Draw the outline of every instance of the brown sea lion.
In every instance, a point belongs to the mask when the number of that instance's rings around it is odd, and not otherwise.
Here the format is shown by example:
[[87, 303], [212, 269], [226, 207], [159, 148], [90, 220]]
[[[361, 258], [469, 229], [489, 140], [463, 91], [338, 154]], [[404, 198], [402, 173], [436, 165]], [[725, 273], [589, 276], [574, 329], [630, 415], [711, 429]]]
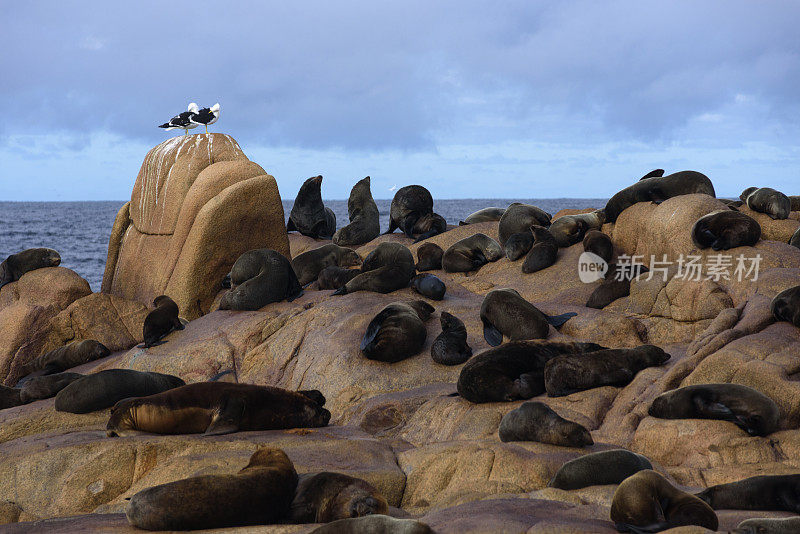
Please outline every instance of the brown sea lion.
[[776, 403], [771, 399], [757, 390], [743, 385], [722, 383], [724, 384], [712, 384], [692, 385], [665, 392], [654, 399], [648, 411], [650, 416], [666, 419], [714, 419], [732, 422], [751, 435], [765, 436], [778, 430], [780, 411]]
[[565, 354], [548, 361], [544, 369], [544, 382], [548, 395], [554, 397], [603, 386], [624, 386], [630, 383], [638, 372], [648, 367], [663, 365], [671, 356], [660, 348], [653, 345], [643, 345], [638, 347], [626, 349], [609, 349], [581, 355]]
[[459, 222], [460, 226], [485, 222], [499, 221], [504, 213], [506, 209], [495, 207], [488, 207], [477, 211], [467, 216], [464, 220]]
[[362, 245], [374, 239], [380, 235], [379, 211], [370, 191], [370, 177], [368, 176], [354, 184], [348, 199], [348, 215], [350, 223], [336, 231], [333, 236], [333, 242], [341, 246], [350, 245]]
[[291, 506], [291, 514], [290, 518], [293, 523], [327, 523], [346, 518], [355, 518], [375, 514], [387, 514], [388, 505], [384, 497], [369, 483], [361, 479], [334, 472], [320, 472], [300, 475], [295, 496]]
[[617, 273], [618, 265], [611, 263], [604, 279], [595, 289], [590, 296], [587, 302], [586, 307], [598, 309], [602, 309], [617, 299], [629, 296], [631, 283], [634, 278], [640, 274], [649, 270], [643, 266], [635, 266], [629, 273]]
[[665, 171], [664, 169], [654, 169], [643, 176], [639, 179], [640, 181], [648, 178], [657, 177], [661, 177], [664, 175]]
[[38, 374], [43, 375], [57, 373], [110, 355], [110, 350], [97, 340], [83, 340], [73, 342], [50, 351], [25, 364], [21, 369], [24, 375], [39, 372]]
[[427, 332], [425, 323], [435, 310], [431, 305], [421, 300], [406, 302], [395, 302], [384, 307], [372, 320], [368, 325], [360, 346], [362, 353], [369, 359], [392, 363], [400, 361], [420, 352], [425, 343]]
[[144, 397], [155, 394], [184, 385], [184, 381], [176, 376], [152, 372], [145, 372], [126, 369], [110, 369], [87, 375], [76, 380], [65, 387], [57, 393], [55, 401], [55, 410], [72, 413], [87, 413], [112, 407], [116, 403], [121, 400], [133, 397]]
[[528, 401], [503, 416], [499, 428], [499, 436], [502, 442], [519, 441], [532, 441], [567, 447], [585, 447], [594, 443], [588, 430], [581, 425], [563, 418], [548, 406], [540, 402]]
[[795, 247], [800, 248], [800, 227], [798, 227], [798, 228], [794, 233], [790, 239], [789, 242], [790, 245]]
[[20, 396], [21, 390], [0, 385], [0, 409], [5, 409], [21, 405], [22, 403]]
[[289, 260], [275, 250], [265, 248], [248, 251], [241, 255], [234, 264], [229, 275], [232, 289], [223, 296], [220, 302], [219, 309], [224, 310], [257, 310], [270, 303], [285, 300], [290, 302], [302, 295], [303, 290]]
[[614, 251], [613, 244], [610, 237], [606, 234], [598, 230], [589, 230], [584, 237], [583, 242], [584, 251], [589, 252], [603, 259], [608, 264], [610, 264]]
[[361, 258], [354, 250], [331, 243], [302, 253], [292, 259], [291, 264], [300, 285], [304, 286], [318, 279], [319, 274], [325, 267], [333, 265], [340, 267], [347, 267], [360, 266], [362, 262]]
[[618, 532], [631, 532], [635, 533], [656, 532], [686, 525], [697, 525], [716, 532], [718, 525], [718, 519], [714, 511], [704, 502], [698, 498], [675, 487], [662, 476], [653, 470], [647, 469], [638, 472], [624, 480], [617, 488], [612, 499], [610, 516]]
[[498, 228], [498, 232], [500, 244], [504, 245], [510, 236], [516, 233], [525, 232], [533, 225], [537, 225], [546, 227], [550, 226], [551, 215], [535, 206], [519, 203], [511, 203], [503, 214], [500, 220]]
[[550, 233], [552, 234], [558, 247], [565, 248], [582, 241], [587, 231], [600, 229], [605, 221], [605, 213], [601, 210], [593, 211], [595, 212], [570, 215], [565, 215], [554, 220], [549, 228]]
[[149, 530], [194, 530], [277, 523], [288, 516], [299, 478], [292, 463], [283, 451], [275, 448], [261, 448], [252, 455], [248, 465], [236, 474], [198, 476], [152, 487], [136, 493], [131, 499], [125, 511], [130, 525]]
[[287, 231], [297, 230], [302, 234], [317, 239], [331, 239], [336, 229], [336, 218], [334, 213], [331, 209], [324, 206], [321, 196], [321, 185], [323, 177], [319, 175], [308, 179], [303, 183], [298, 193], [290, 213], [286, 227]]
[[547, 487], [553, 487], [565, 490], [573, 490], [595, 485], [604, 485], [619, 484], [628, 477], [640, 471], [647, 469], [652, 469], [652, 464], [646, 457], [623, 449], [612, 449], [588, 454], [564, 463], [549, 482]]
[[166, 295], [160, 295], [154, 299], [153, 304], [156, 307], [146, 317], [143, 324], [143, 338], [144, 342], [140, 347], [148, 348], [163, 343], [162, 339], [174, 330], [183, 330], [184, 326], [179, 318], [179, 310], [178, 306], [171, 298]]
[[359, 291], [371, 291], [381, 293], [387, 293], [407, 287], [415, 272], [413, 256], [409, 249], [402, 244], [386, 242], [378, 245], [364, 260], [361, 266], [361, 273], [334, 292], [333, 295], [342, 295]]
[[444, 251], [440, 246], [434, 243], [423, 243], [417, 250], [417, 257], [418, 261], [415, 267], [418, 272], [441, 269], [442, 267], [442, 259]]
[[83, 377], [83, 375], [76, 373], [62, 372], [59, 373], [33, 377], [26, 380], [20, 386], [20, 399], [23, 404], [27, 404], [36, 400], [50, 398], [73, 382]]
[[410, 286], [417, 293], [427, 298], [434, 300], [442, 300], [446, 292], [446, 286], [444, 282], [433, 274], [427, 273], [423, 273], [415, 276], [411, 279]]
[[800, 514], [800, 474], [790, 474], [788, 475], [766, 475], [750, 477], [736, 482], [712, 486], [696, 495], [708, 504], [714, 509], [741, 510], [784, 511]]
[[23, 275], [28, 272], [41, 268], [58, 266], [61, 262], [61, 258], [58, 252], [52, 249], [46, 248], [35, 248], [24, 250], [15, 254], [9, 255], [0, 265], [0, 288], [7, 284], [18, 280]]
[[385, 515], [374, 514], [365, 517], [344, 519], [339, 520], [320, 526], [309, 534], [435, 534], [429, 526], [414, 519], [398, 519]]
[[796, 534], [800, 533], [800, 517], [790, 517], [786, 518], [753, 518], [745, 520], [738, 524], [731, 534]]
[[511, 261], [515, 261], [528, 253], [533, 245], [535, 240], [532, 232], [529, 229], [528, 231], [512, 234], [505, 242], [504, 247], [507, 258]]
[[539, 271], [551, 266], [556, 263], [558, 252], [558, 246], [555, 239], [548, 229], [541, 226], [532, 226], [530, 230], [534, 238], [534, 242], [526, 256], [521, 268], [522, 272], [527, 274]]
[[438, 214], [432, 212], [421, 216], [414, 225], [412, 232], [416, 237], [414, 242], [416, 243], [445, 232], [447, 229], [447, 223], [445, 219]]
[[791, 323], [796, 326], [800, 327], [800, 285], [793, 287], [785, 290], [778, 294], [771, 302], [770, 310], [777, 321], [786, 321]]
[[456, 242], [445, 251], [442, 258], [442, 267], [447, 272], [466, 272], [475, 271], [487, 263], [495, 261], [501, 258], [503, 254], [503, 249], [494, 239], [482, 233], [477, 233]]
[[483, 300], [480, 312], [480, 316], [484, 326], [484, 339], [493, 347], [501, 344], [504, 336], [512, 340], [542, 339], [547, 337], [550, 325], [558, 327], [577, 314], [573, 312], [566, 313], [556, 316], [548, 316], [522, 297], [516, 290], [508, 288], [489, 291]]
[[389, 227], [386, 233], [389, 234], [399, 227], [408, 237], [413, 238], [413, 229], [419, 219], [423, 216], [433, 212], [433, 200], [429, 191], [421, 185], [409, 185], [401, 188], [396, 192], [390, 206], [390, 218]]
[[741, 246], [753, 246], [758, 242], [761, 236], [761, 227], [756, 220], [743, 213], [731, 210], [721, 210], [713, 212], [698, 219], [692, 229], [692, 240], [697, 247], [702, 249], [710, 247], [715, 251], [724, 250]]
[[751, 210], [769, 215], [773, 220], [787, 219], [791, 210], [791, 200], [784, 194], [772, 188], [759, 188], [751, 187], [744, 190], [740, 198]]
[[457, 393], [472, 403], [503, 402], [519, 399], [528, 399], [545, 392], [543, 374], [545, 364], [551, 359], [562, 354], [572, 354], [592, 352], [605, 349], [595, 343], [536, 341], [513, 341], [485, 351], [471, 358], [462, 368], [457, 385]]
[[323, 290], [332, 289], [338, 289], [343, 286], [361, 273], [360, 269], [347, 269], [333, 265], [326, 267], [319, 273], [318, 278], [319, 289]]
[[446, 365], [456, 365], [466, 362], [472, 355], [472, 350], [467, 341], [467, 333], [465, 325], [459, 318], [443, 310], [440, 316], [442, 331], [434, 341], [431, 347], [431, 355], [433, 360], [438, 363]]

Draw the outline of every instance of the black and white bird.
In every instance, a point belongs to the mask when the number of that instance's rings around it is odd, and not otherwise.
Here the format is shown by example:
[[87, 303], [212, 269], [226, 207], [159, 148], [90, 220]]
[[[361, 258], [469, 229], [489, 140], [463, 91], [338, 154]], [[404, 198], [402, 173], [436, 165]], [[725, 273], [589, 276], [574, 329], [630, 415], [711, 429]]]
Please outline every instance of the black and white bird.
[[188, 105], [187, 111], [181, 113], [173, 117], [166, 123], [158, 126], [165, 129], [170, 130], [180, 128], [184, 129], [186, 136], [188, 133], [188, 129], [197, 127], [197, 123], [192, 122], [192, 117], [196, 115], [200, 111], [198, 105], [193, 102]]
[[196, 126], [199, 125], [204, 125], [206, 129], [206, 133], [208, 133], [208, 125], [215, 123], [218, 119], [220, 114], [220, 104], [216, 103], [215, 105], [209, 108], [203, 108], [196, 112], [193, 116], [189, 117], [190, 122]]

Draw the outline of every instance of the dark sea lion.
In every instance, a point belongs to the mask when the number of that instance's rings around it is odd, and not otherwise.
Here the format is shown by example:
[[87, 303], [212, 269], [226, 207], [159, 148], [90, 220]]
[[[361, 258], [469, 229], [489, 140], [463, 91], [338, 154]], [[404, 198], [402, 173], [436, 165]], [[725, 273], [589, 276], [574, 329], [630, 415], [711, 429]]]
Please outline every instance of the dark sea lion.
[[798, 228], [790, 239], [789, 243], [790, 245], [795, 247], [800, 248], [800, 227], [798, 227]]
[[341, 295], [361, 291], [371, 291], [381, 293], [387, 293], [407, 287], [415, 272], [413, 256], [409, 249], [402, 244], [386, 242], [380, 244], [363, 260], [360, 273], [337, 290], [333, 295]]
[[712, 486], [697, 494], [697, 497], [709, 504], [713, 509], [740, 510], [785, 511], [800, 514], [800, 474], [768, 475], [750, 477], [736, 482]]
[[800, 285], [784, 290], [780, 293], [772, 300], [770, 308], [773, 315], [777, 321], [786, 321], [791, 323], [796, 326], [800, 327]]
[[429, 526], [414, 519], [398, 519], [385, 515], [376, 514], [363, 517], [338, 520], [321, 526], [314, 530], [309, 534], [435, 534]]
[[706, 503], [694, 496], [678, 489], [657, 472], [647, 469], [638, 472], [624, 480], [615, 491], [611, 506], [610, 516], [618, 531], [635, 533], [658, 532], [679, 526], [697, 525], [716, 532], [718, 525], [718, 519], [714, 511]]
[[547, 227], [550, 226], [551, 215], [535, 206], [519, 203], [511, 203], [503, 214], [500, 220], [498, 228], [498, 232], [500, 244], [504, 245], [510, 236], [514, 234], [528, 231], [531, 226], [536, 225]]
[[415, 236], [417, 236], [414, 242], [419, 242], [439, 234], [444, 233], [447, 229], [447, 223], [445, 219], [438, 214], [432, 212], [421, 216], [414, 225], [412, 232]]
[[220, 302], [219, 309], [224, 310], [257, 310], [270, 303], [285, 300], [290, 302], [301, 295], [303, 291], [289, 260], [275, 250], [265, 248], [248, 251], [241, 255], [234, 264], [229, 275], [231, 280], [232, 289], [223, 296]]
[[640, 181], [648, 178], [657, 177], [661, 177], [664, 175], [665, 171], [664, 169], [654, 169], [648, 173], [643, 176], [640, 180]]
[[471, 358], [462, 368], [457, 385], [457, 392], [467, 400], [474, 403], [495, 402], [504, 402], [519, 399], [528, 399], [545, 392], [543, 373], [545, 364], [551, 359], [563, 354], [587, 353], [605, 349], [601, 346], [593, 343], [536, 341], [512, 341], [501, 346], [490, 349]]
[[527, 254], [521, 268], [522, 272], [528, 274], [544, 269], [551, 266], [556, 263], [558, 252], [558, 246], [555, 239], [548, 229], [541, 226], [531, 226], [531, 232], [534, 237], [534, 242]]
[[607, 222], [615, 222], [622, 211], [639, 202], [653, 202], [658, 204], [670, 198], [677, 196], [696, 193], [701, 193], [716, 197], [712, 182], [704, 174], [694, 171], [681, 171], [662, 177], [656, 177], [644, 179], [616, 193], [608, 202], [604, 210]]
[[303, 184], [298, 193], [290, 213], [286, 228], [288, 231], [298, 230], [301, 234], [317, 239], [331, 239], [336, 229], [336, 218], [334, 213], [331, 209], [324, 206], [321, 196], [322, 175], [307, 179]]
[[179, 318], [179, 310], [178, 306], [171, 298], [166, 295], [160, 295], [154, 299], [153, 304], [156, 308], [148, 313], [144, 321], [143, 326], [143, 338], [144, 342], [140, 347], [148, 348], [163, 343], [162, 339], [174, 330], [183, 330], [184, 326]]
[[659, 418], [670, 419], [714, 419], [732, 422], [751, 435], [765, 436], [778, 430], [780, 411], [776, 403], [771, 399], [753, 388], [736, 384], [704, 384], [683, 387], [663, 393], [653, 401], [648, 411], [649, 415]]
[[790, 205], [791, 211], [800, 211], [800, 196], [789, 196], [790, 201]]
[[738, 524], [731, 534], [796, 534], [800, 533], [800, 517], [790, 517], [786, 518], [753, 518], [745, 520]]
[[384, 307], [372, 320], [368, 325], [360, 346], [360, 350], [368, 359], [392, 363], [403, 360], [420, 352], [425, 343], [427, 332], [425, 323], [435, 310], [431, 305], [421, 300], [406, 302], [395, 302]]
[[318, 278], [319, 289], [323, 290], [332, 289], [338, 289], [342, 287], [355, 277], [361, 273], [360, 269], [348, 269], [332, 265], [327, 267], [326, 267], [319, 273]]
[[354, 184], [348, 199], [348, 215], [350, 223], [336, 231], [333, 236], [333, 242], [341, 246], [350, 245], [362, 245], [374, 239], [380, 235], [379, 211], [370, 191], [370, 177], [368, 176]]
[[36, 400], [50, 398], [54, 396], [68, 385], [84, 376], [78, 373], [62, 372], [61, 373], [32, 377], [24, 382], [20, 387], [20, 399], [23, 404], [27, 404]]
[[21, 405], [22, 403], [20, 396], [21, 390], [0, 385], [0, 409], [5, 409]]
[[567, 395], [576, 392], [603, 386], [624, 386], [630, 383], [638, 372], [648, 367], [663, 365], [671, 356], [660, 348], [653, 345], [643, 345], [638, 347], [626, 349], [609, 349], [581, 355], [564, 354], [547, 362], [544, 369], [544, 382], [548, 395], [554, 397]]
[[464, 220], [459, 222], [460, 226], [485, 222], [499, 221], [504, 213], [506, 209], [495, 207], [488, 207], [477, 211], [467, 216]]
[[282, 450], [271, 448], [263, 448], [256, 451], [251, 457], [248, 465], [236, 474], [197, 476], [149, 488], [136, 493], [131, 499], [125, 511], [130, 525], [147, 530], [194, 530], [277, 523], [288, 516], [299, 478], [292, 463]]
[[722, 210], [713, 212], [698, 219], [692, 229], [692, 241], [697, 247], [702, 249], [710, 247], [715, 251], [724, 250], [741, 246], [753, 246], [758, 242], [761, 236], [761, 228], [758, 222], [754, 219], [743, 213], [731, 210]]
[[418, 261], [416, 265], [416, 270], [422, 272], [422, 271], [437, 270], [442, 268], [442, 259], [444, 251], [440, 246], [434, 243], [423, 243], [417, 250], [417, 257]]
[[466, 362], [472, 355], [472, 350], [467, 341], [467, 332], [464, 323], [457, 317], [445, 311], [441, 311], [440, 319], [442, 331], [434, 341], [431, 347], [431, 355], [433, 360], [438, 363], [446, 365], [456, 365]]
[[361, 258], [354, 250], [331, 243], [305, 252], [292, 259], [291, 264], [300, 285], [304, 286], [318, 279], [319, 274], [325, 267], [333, 265], [340, 267], [347, 267], [360, 266], [362, 262]]
[[589, 230], [584, 237], [583, 242], [584, 251], [589, 252], [603, 259], [608, 264], [610, 264], [613, 257], [614, 250], [611, 238], [606, 234], [598, 230]]
[[429, 191], [421, 185], [409, 185], [401, 188], [396, 192], [390, 206], [390, 218], [389, 227], [386, 233], [392, 233], [397, 228], [404, 232], [408, 237], [413, 238], [413, 229], [419, 219], [423, 216], [433, 212], [433, 200]]
[[434, 275], [427, 273], [423, 273], [413, 277], [410, 283], [410, 287], [415, 290], [418, 294], [437, 301], [443, 299], [446, 291], [446, 286], [443, 281]]
[[547, 337], [550, 324], [558, 328], [577, 313], [571, 312], [556, 316], [548, 316], [522, 297], [516, 290], [508, 288], [489, 291], [483, 300], [480, 312], [480, 316], [484, 326], [484, 337], [491, 346], [496, 346], [501, 344], [505, 335], [511, 340], [543, 339]]
[[110, 355], [110, 350], [97, 340], [83, 340], [73, 342], [50, 351], [25, 364], [22, 368], [23, 375], [38, 372], [43, 375], [57, 373]]
[[442, 258], [442, 267], [447, 272], [467, 272], [474, 271], [489, 262], [495, 261], [501, 258], [503, 254], [503, 249], [494, 239], [482, 233], [477, 233], [456, 242], [445, 251]]
[[509, 412], [503, 416], [499, 428], [499, 436], [502, 442], [519, 441], [532, 441], [567, 447], [585, 447], [594, 443], [588, 430], [580, 424], [564, 419], [548, 406], [540, 402], [530, 401]]
[[652, 469], [652, 464], [646, 457], [623, 449], [614, 449], [585, 455], [567, 462], [562, 465], [548, 484], [548, 487], [553, 487], [565, 490], [573, 490], [596, 485], [605, 485], [618, 484], [633, 474], [646, 469]]
[[325, 406], [326, 402], [326, 399], [322, 393], [318, 390], [297, 390], [296, 392], [310, 399], [320, 406]]
[[532, 232], [529, 229], [528, 231], [516, 233], [510, 236], [505, 242], [504, 247], [507, 258], [511, 261], [515, 261], [528, 253], [533, 245], [535, 239]]
[[107, 426], [107, 436], [112, 437], [131, 430], [160, 434], [203, 433], [207, 435], [218, 435], [241, 431], [271, 430], [327, 426], [331, 414], [313, 399], [303, 394], [274, 387], [236, 383], [202, 382], [190, 384], [145, 397], [122, 400], [113, 406]]
[[0, 265], [0, 287], [12, 282], [17, 281], [23, 275], [28, 272], [41, 268], [58, 266], [61, 262], [61, 258], [58, 252], [52, 249], [46, 248], [35, 248], [24, 250], [15, 254], [9, 255]]
[[727, 205], [729, 209], [736, 210], [744, 204], [741, 200], [727, 199], [723, 198], [719, 198], [717, 199]]
[[320, 472], [319, 473], [300, 475], [294, 499], [291, 505], [291, 523], [327, 523], [341, 519], [362, 517], [374, 514], [387, 514], [388, 505], [384, 497], [369, 483], [361, 479], [334, 472]]
[[56, 394], [55, 407], [57, 411], [73, 413], [87, 413], [104, 409], [111, 407], [119, 401], [131, 397], [143, 397], [155, 394], [184, 385], [184, 381], [176, 376], [152, 372], [146, 372], [124, 369], [110, 369], [87, 375], [69, 384]]
[[791, 210], [791, 201], [788, 196], [772, 188], [756, 188], [752, 187], [744, 190], [740, 198], [751, 210], [769, 215], [773, 220], [787, 219]]
[[599, 230], [605, 221], [605, 213], [601, 210], [597, 210], [593, 212], [588, 213], [569, 215], [565, 215], [554, 220], [549, 228], [550, 233], [552, 234], [558, 247], [564, 248], [580, 242], [584, 239], [586, 232], [590, 230]]
[[597, 309], [602, 309], [617, 299], [629, 296], [631, 283], [632, 279], [644, 272], [649, 270], [643, 266], [637, 266], [630, 272], [626, 273], [622, 276], [618, 276], [616, 264], [610, 264], [604, 280], [595, 289], [590, 296], [587, 302], [586, 307]]

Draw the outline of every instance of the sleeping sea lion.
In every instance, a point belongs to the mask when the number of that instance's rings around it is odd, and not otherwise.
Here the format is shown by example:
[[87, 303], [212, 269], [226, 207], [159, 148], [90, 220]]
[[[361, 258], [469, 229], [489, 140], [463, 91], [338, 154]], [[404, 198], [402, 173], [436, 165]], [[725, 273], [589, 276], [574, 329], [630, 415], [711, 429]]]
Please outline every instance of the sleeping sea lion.
[[530, 230], [534, 238], [534, 242], [527, 254], [521, 268], [522, 272], [528, 274], [544, 269], [551, 266], [556, 262], [559, 248], [554, 237], [548, 229], [541, 226], [533, 225]]
[[413, 238], [413, 229], [419, 219], [423, 216], [433, 212], [433, 200], [429, 191], [422, 186], [416, 185], [409, 185], [401, 188], [396, 192], [390, 206], [390, 220], [389, 227], [386, 234], [390, 234], [397, 228], [404, 232], [408, 237]]
[[23, 404], [27, 404], [36, 400], [51, 398], [70, 384], [84, 376], [77, 373], [62, 372], [53, 374], [33, 377], [26, 380], [20, 386], [20, 399]]
[[291, 505], [291, 514], [290, 518], [293, 523], [327, 523], [341, 519], [362, 517], [374, 514], [388, 514], [388, 505], [384, 497], [369, 483], [361, 479], [334, 472], [320, 472], [300, 475], [294, 499]]
[[348, 215], [350, 223], [333, 234], [333, 242], [341, 246], [350, 245], [362, 245], [374, 239], [380, 235], [379, 211], [370, 191], [370, 177], [368, 176], [354, 184], [348, 199]]
[[319, 274], [325, 267], [333, 265], [340, 267], [345, 267], [360, 266], [362, 262], [361, 258], [354, 250], [331, 243], [319, 247], [302, 253], [292, 259], [291, 264], [300, 285], [304, 286], [314, 281], [318, 278]]
[[38, 357], [22, 366], [21, 370], [24, 375], [35, 373], [42, 375], [57, 373], [110, 355], [110, 350], [97, 340], [83, 340], [73, 342], [50, 351]]
[[588, 454], [564, 463], [549, 482], [547, 487], [553, 487], [565, 490], [573, 490], [595, 485], [604, 485], [619, 484], [628, 477], [640, 471], [653, 468], [651, 462], [644, 456], [622, 449], [612, 449]]
[[336, 229], [336, 218], [334, 213], [331, 209], [324, 206], [321, 196], [321, 185], [323, 177], [319, 175], [308, 179], [303, 183], [298, 193], [290, 213], [286, 227], [287, 231], [297, 230], [302, 234], [317, 239], [331, 239]]
[[505, 242], [504, 247], [507, 258], [511, 261], [515, 261], [528, 253], [533, 245], [534, 241], [534, 237], [532, 232], [530, 230], [513, 234]]
[[800, 285], [793, 287], [785, 290], [775, 296], [771, 303], [770, 310], [777, 321], [786, 321], [791, 323], [796, 326], [800, 327]]
[[174, 330], [183, 330], [184, 326], [179, 318], [179, 310], [178, 306], [171, 298], [166, 295], [160, 295], [154, 299], [153, 304], [155, 307], [145, 318], [143, 325], [143, 338], [144, 342], [140, 347], [148, 348], [163, 343], [162, 339]]
[[184, 385], [184, 381], [176, 376], [153, 372], [145, 372], [126, 369], [108, 369], [84, 376], [70, 383], [56, 394], [55, 403], [56, 411], [82, 414], [109, 408], [121, 400], [133, 397], [144, 397], [155, 394]]
[[751, 187], [744, 190], [740, 198], [751, 210], [769, 215], [773, 220], [787, 219], [791, 210], [791, 200], [784, 194], [772, 188], [759, 188]]
[[495, 207], [488, 207], [477, 211], [467, 216], [464, 220], [459, 222], [460, 226], [484, 222], [499, 221], [504, 213], [506, 209]]
[[440, 246], [434, 243], [423, 243], [417, 250], [417, 257], [418, 261], [416, 265], [416, 270], [421, 272], [424, 271], [442, 269], [442, 259], [444, 251]]
[[740, 510], [785, 511], [800, 515], [800, 474], [790, 474], [788, 475], [768, 475], [756, 476], [730, 483], [712, 486], [697, 494], [697, 497], [709, 504], [712, 509]]
[[583, 242], [584, 251], [589, 252], [603, 259], [608, 264], [610, 264], [614, 251], [613, 244], [610, 237], [606, 234], [598, 230], [589, 230], [584, 237]]
[[387, 293], [407, 287], [415, 272], [413, 256], [409, 249], [403, 245], [398, 243], [385, 242], [378, 245], [363, 261], [361, 267], [361, 273], [353, 278], [332, 294], [335, 295], [342, 295], [359, 291], [371, 291], [381, 293]]
[[372, 320], [368, 325], [360, 346], [362, 353], [369, 359], [392, 363], [400, 361], [420, 352], [425, 343], [427, 332], [425, 323], [435, 310], [431, 305], [421, 300], [406, 302], [395, 302], [384, 307]]
[[431, 355], [433, 360], [438, 363], [446, 365], [456, 365], [466, 362], [472, 355], [472, 350], [467, 341], [467, 330], [462, 320], [445, 311], [441, 311], [440, 320], [442, 331], [434, 341], [431, 347]]
[[499, 241], [501, 245], [504, 245], [510, 236], [516, 233], [524, 232], [528, 231], [531, 226], [536, 225], [547, 227], [550, 226], [551, 215], [535, 206], [519, 203], [511, 203], [503, 214], [500, 220], [498, 228]]
[[798, 228], [794, 233], [790, 239], [789, 243], [790, 245], [795, 247], [800, 248], [800, 227], [798, 227]]
[[549, 228], [550, 233], [552, 234], [558, 247], [565, 248], [582, 241], [587, 231], [592, 230], [599, 230], [605, 221], [605, 215], [602, 209], [594, 211], [595, 212], [570, 215], [565, 215], [554, 220]]
[[429, 273], [423, 273], [415, 276], [411, 279], [410, 286], [417, 293], [433, 300], [443, 300], [446, 290], [446, 286], [443, 281], [434, 275]]
[[59, 253], [53, 249], [45, 248], [34, 248], [25, 250], [15, 254], [9, 255], [0, 265], [0, 288], [9, 283], [19, 280], [21, 276], [28, 272], [41, 268], [58, 266], [61, 261]]
[[318, 278], [319, 289], [323, 290], [330, 289], [338, 289], [357, 276], [361, 273], [360, 269], [348, 269], [332, 265], [331, 265], [326, 267], [319, 273]]
[[526, 300], [513, 288], [493, 290], [486, 294], [481, 307], [480, 316], [484, 326], [484, 337], [491, 346], [501, 345], [504, 335], [511, 340], [543, 339], [547, 337], [550, 325], [558, 327], [577, 314], [573, 312], [566, 313], [556, 316], [548, 316]]
[[458, 241], [449, 247], [444, 253], [442, 259], [442, 267], [447, 272], [468, 272], [476, 270], [487, 263], [495, 261], [502, 257], [503, 251], [500, 245], [492, 238], [482, 233], [478, 233]]
[[567, 447], [585, 447], [594, 443], [588, 430], [581, 425], [563, 418], [548, 406], [540, 402], [528, 401], [503, 416], [499, 428], [499, 436], [502, 442], [519, 441], [532, 441]]
[[239, 257], [234, 264], [229, 275], [232, 289], [223, 296], [219, 306], [219, 310], [257, 310], [270, 303], [285, 300], [290, 302], [302, 295], [303, 290], [289, 260], [275, 250], [266, 248], [247, 251]]
[[606, 222], [615, 222], [622, 211], [639, 202], [653, 202], [657, 204], [676, 196], [697, 193], [701, 193], [716, 197], [713, 185], [707, 176], [695, 171], [681, 171], [662, 177], [653, 177], [642, 180], [616, 193], [608, 202], [604, 210]]
[[22, 403], [20, 396], [21, 390], [0, 385], [0, 410], [15, 407], [21, 405]]
[[800, 517], [790, 517], [786, 518], [753, 518], [745, 520], [738, 524], [731, 534], [795, 534], [800, 533]]
[[713, 212], [698, 219], [692, 229], [692, 241], [697, 247], [702, 249], [710, 247], [715, 251], [724, 250], [741, 246], [753, 246], [758, 242], [761, 236], [761, 227], [756, 220], [743, 213], [731, 210], [721, 210]]
[[447, 231], [447, 223], [445, 219], [438, 214], [432, 212], [421, 216], [414, 225], [412, 232], [415, 236], [417, 236], [414, 242], [416, 243]]

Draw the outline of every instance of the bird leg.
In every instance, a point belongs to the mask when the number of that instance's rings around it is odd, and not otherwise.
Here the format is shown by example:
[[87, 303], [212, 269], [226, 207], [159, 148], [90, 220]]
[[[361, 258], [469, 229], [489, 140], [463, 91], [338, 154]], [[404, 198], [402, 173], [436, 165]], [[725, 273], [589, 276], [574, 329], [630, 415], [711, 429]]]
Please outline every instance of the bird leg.
[[206, 134], [208, 134], [208, 126], [206, 123], [205, 127], [206, 131]]

